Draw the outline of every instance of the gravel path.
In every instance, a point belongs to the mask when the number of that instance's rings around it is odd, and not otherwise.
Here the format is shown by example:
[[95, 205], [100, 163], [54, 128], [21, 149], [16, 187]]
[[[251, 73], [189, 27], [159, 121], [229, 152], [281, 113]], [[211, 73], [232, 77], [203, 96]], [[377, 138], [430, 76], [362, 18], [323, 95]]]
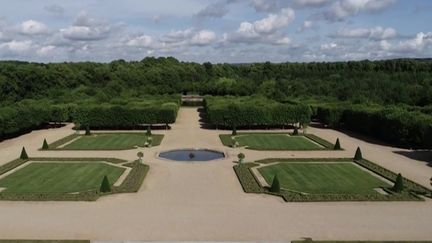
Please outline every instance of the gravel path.
[[[432, 173], [432, 168], [427, 166], [425, 162], [417, 161], [395, 153], [398, 149], [365, 142], [339, 132], [327, 129], [309, 128], [310, 132], [334, 142], [338, 136], [345, 151], [329, 151], [263, 152], [223, 147], [217, 135], [222, 131], [200, 129], [198, 114], [194, 108], [182, 108], [179, 113], [178, 121], [171, 131], [154, 131], [154, 133], [167, 133], [161, 146], [148, 149], [138, 149], [122, 151], [37, 151], [45, 137], [49, 143], [73, 133], [70, 125], [62, 128], [37, 131], [0, 143], [0, 163], [5, 163], [18, 157], [22, 146], [25, 145], [30, 156], [65, 157], [113, 157], [129, 160], [136, 159], [136, 153], [141, 150], [146, 154], [144, 160], [152, 167], [140, 191], [134, 194], [120, 194], [102, 198], [95, 202], [12, 202], [0, 201], [0, 237], [8, 239], [80, 239], [103, 240], [150, 240], [168, 241], [172, 240], [229, 241], [270, 241], [299, 239], [305, 237], [327, 240], [357, 239], [372, 240], [421, 240], [432, 239], [432, 205], [431, 201], [423, 202], [346, 202], [324, 203], [286, 203], [277, 197], [244, 193], [232, 169], [233, 162], [240, 151], [246, 154], [246, 161], [271, 157], [330, 157], [353, 156], [357, 144], [361, 146], [365, 157], [393, 170], [401, 172], [409, 178], [426, 185]], [[213, 162], [193, 163], [172, 162], [155, 158], [158, 152], [175, 148], [207, 148], [225, 151], [230, 157]]]

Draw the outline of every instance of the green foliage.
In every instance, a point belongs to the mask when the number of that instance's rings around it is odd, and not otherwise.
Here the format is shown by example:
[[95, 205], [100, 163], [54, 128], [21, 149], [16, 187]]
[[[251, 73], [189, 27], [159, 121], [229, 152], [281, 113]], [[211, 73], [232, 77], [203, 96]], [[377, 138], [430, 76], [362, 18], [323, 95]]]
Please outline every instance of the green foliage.
[[317, 109], [317, 118], [323, 123], [332, 127], [338, 127], [342, 126], [347, 129], [397, 145], [412, 148], [432, 148], [432, 116], [429, 114], [425, 114], [416, 109], [412, 110], [401, 107], [390, 107], [362, 105], [351, 105], [342, 103], [340, 104], [320, 105]]
[[398, 193], [402, 192], [404, 188], [403, 178], [401, 174], [399, 173], [396, 178], [395, 184], [394, 185], [392, 189], [394, 191]]
[[20, 155], [20, 159], [24, 160], [28, 160], [29, 158], [27, 153], [25, 147], [23, 147]]
[[91, 134], [90, 127], [88, 124], [86, 127], [85, 134], [86, 136], [90, 136]]
[[147, 127], [146, 135], [149, 136], [153, 135], [152, 134], [151, 127], [151, 125]]
[[233, 97], [211, 97], [207, 96], [205, 99], [205, 109], [208, 122], [215, 125], [230, 127], [251, 126], [272, 126], [293, 124], [298, 122], [301, 123], [309, 123], [310, 121], [311, 112], [309, 106], [298, 104], [299, 105], [283, 104], [261, 97], [243, 97], [239, 98]]
[[231, 134], [232, 136], [236, 136], [237, 134], [237, 128], [234, 126], [232, 129], [232, 133]]
[[294, 127], [293, 135], [295, 136], [299, 135], [299, 132], [297, 126]]
[[261, 193], [264, 191], [263, 189], [258, 183], [255, 178], [250, 171], [250, 167], [251, 168], [259, 165], [257, 164], [252, 163], [248, 163], [244, 164], [240, 164], [233, 167], [236, 174], [245, 193]]
[[358, 161], [363, 159], [362, 153], [360, 148], [359, 146], [356, 150], [354, 158], [354, 160]]
[[273, 180], [272, 184], [270, 188], [270, 192], [276, 193], [280, 193], [281, 189], [280, 187], [280, 183], [278, 177], [278, 175], [276, 174], [273, 179]]
[[111, 192], [111, 186], [109, 182], [108, 177], [105, 175], [103, 178], [100, 188], [99, 192], [106, 193]]
[[338, 137], [334, 146], [334, 150], [341, 150], [341, 147], [340, 142]]
[[245, 154], [241, 153], [240, 152], [237, 156], [239, 160], [240, 164], [241, 163], [243, 162], [245, 158]]
[[47, 139], [44, 139], [42, 147], [42, 150], [48, 150], [49, 148], [49, 146], [46, 140]]

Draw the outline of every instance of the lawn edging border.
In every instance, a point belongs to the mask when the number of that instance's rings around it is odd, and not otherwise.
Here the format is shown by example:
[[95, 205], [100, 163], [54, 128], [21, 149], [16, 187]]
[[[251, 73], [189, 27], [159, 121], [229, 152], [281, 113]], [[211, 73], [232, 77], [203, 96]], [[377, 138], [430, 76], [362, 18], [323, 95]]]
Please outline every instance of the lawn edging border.
[[[44, 149], [40, 148], [39, 151], [119, 151], [132, 150], [136, 148], [118, 149], [113, 148], [107, 149], [72, 149], [62, 148], [64, 147], [58, 148], [61, 146], [66, 144], [71, 141], [80, 137], [87, 136], [83, 134], [72, 134], [65, 137], [55, 141], [53, 143], [49, 144], [48, 145], [48, 149]], [[158, 138], [153, 140], [152, 147], [159, 146], [162, 142], [165, 136], [164, 134], [152, 134], [153, 139], [154, 137]], [[145, 136], [145, 132], [135, 132], [137, 133], [131, 132], [97, 132], [92, 134], [144, 134]], [[142, 148], [144, 147], [140, 147], [138, 148]]]
[[0, 175], [1, 175], [22, 165], [30, 161], [59, 161], [57, 162], [66, 161], [77, 161], [100, 162], [108, 162], [114, 164], [121, 164], [124, 166], [132, 168], [128, 175], [124, 180], [120, 186], [112, 186], [112, 191], [108, 193], [102, 193], [97, 190], [92, 190], [75, 193], [20, 193], [0, 192], [0, 200], [9, 201], [95, 201], [102, 196], [104, 196], [121, 193], [133, 193], [138, 191], [142, 185], [143, 182], [150, 169], [149, 165], [143, 164], [138, 161], [129, 162], [125, 160], [114, 158], [57, 158], [35, 157], [31, 157], [25, 160], [19, 159], [11, 161], [4, 165], [0, 166]]
[[402, 193], [395, 193], [387, 188], [383, 188], [389, 195], [372, 194], [370, 195], [350, 194], [305, 194], [292, 192], [283, 190], [279, 193], [274, 193], [269, 191], [270, 188], [262, 187], [256, 179], [251, 169], [262, 164], [267, 164], [277, 162], [285, 163], [294, 162], [340, 162], [355, 163], [372, 172], [390, 181], [394, 182], [397, 174], [378, 165], [368, 160], [355, 161], [351, 158], [283, 158], [279, 159], [275, 158], [270, 158], [248, 163], [240, 164], [233, 166], [235, 172], [239, 181], [243, 188], [244, 192], [249, 193], [267, 194], [281, 197], [287, 202], [325, 202], [348, 201], [425, 201], [421, 196], [428, 197], [432, 197], [432, 191], [425, 187], [405, 178], [404, 182], [406, 182], [406, 191]]

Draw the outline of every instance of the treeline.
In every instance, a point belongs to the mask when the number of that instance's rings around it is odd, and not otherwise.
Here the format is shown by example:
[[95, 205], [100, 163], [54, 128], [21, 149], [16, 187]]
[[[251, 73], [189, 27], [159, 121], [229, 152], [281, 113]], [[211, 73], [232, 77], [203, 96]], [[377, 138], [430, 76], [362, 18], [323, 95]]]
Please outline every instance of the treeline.
[[359, 105], [339, 104], [326, 104], [324, 105], [318, 105], [314, 106], [315, 115], [318, 120], [327, 125], [334, 128], [344, 128], [399, 146], [410, 148], [432, 148], [432, 116], [426, 114], [416, 110], [412, 111], [399, 107], [392, 106], [388, 107]]
[[214, 97], [206, 96], [204, 102], [204, 106], [207, 122], [214, 125], [232, 128], [259, 126], [280, 126], [298, 124], [296, 123], [305, 124], [310, 123], [311, 113], [309, 106], [300, 104], [283, 104], [261, 97]]
[[84, 62], [80, 63], [56, 63], [48, 64], [17, 62], [0, 62], [0, 103], [6, 105], [25, 99], [49, 99], [61, 103], [73, 103], [77, 100], [92, 98], [101, 103], [120, 98], [138, 98], [144, 95], [190, 93], [196, 93], [223, 96], [227, 95], [242, 96], [258, 94], [280, 101], [288, 99], [314, 97], [318, 99], [329, 99], [335, 101], [348, 101], [358, 103], [371, 102], [381, 104], [406, 104], [414, 106], [425, 106], [432, 103], [432, 61], [404, 59], [399, 60], [317, 63], [286, 63], [276, 64], [268, 63], [245, 64], [241, 65], [181, 62], [173, 58], [154, 58], [150, 57], [139, 61], [128, 62], [121, 60], [105, 63]]
[[172, 95], [170, 96], [147, 96], [142, 100], [130, 99], [132, 100], [115, 100], [110, 103], [97, 103], [92, 100], [86, 100], [76, 101], [75, 103], [59, 104], [47, 99], [41, 100], [23, 100], [12, 105], [0, 107], [0, 140], [16, 136], [42, 127], [50, 123], [75, 122], [78, 127], [84, 128], [87, 126], [94, 128], [133, 128], [139, 125], [158, 124], [170, 124], [175, 122], [177, 114], [181, 101], [180, 95]]

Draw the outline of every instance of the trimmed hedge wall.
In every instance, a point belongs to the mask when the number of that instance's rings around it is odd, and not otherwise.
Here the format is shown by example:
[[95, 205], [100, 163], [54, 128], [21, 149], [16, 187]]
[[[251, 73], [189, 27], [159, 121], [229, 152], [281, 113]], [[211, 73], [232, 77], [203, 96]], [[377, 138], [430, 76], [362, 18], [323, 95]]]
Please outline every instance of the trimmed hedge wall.
[[93, 128], [128, 128], [144, 124], [170, 124], [175, 122], [179, 106], [174, 103], [166, 103], [159, 106], [151, 106], [129, 105], [96, 105], [82, 106], [77, 109], [74, 119], [74, 121], [82, 126], [89, 126]]
[[334, 105], [323, 105], [317, 107], [317, 111], [316, 116], [322, 123], [335, 128], [341, 127], [373, 137], [377, 138], [386, 142], [400, 146], [414, 148], [432, 148], [432, 116], [423, 113], [419, 111], [410, 111], [396, 107], [368, 107], [357, 105], [348, 105], [344, 106]]
[[206, 117], [208, 122], [215, 125], [230, 127], [253, 126], [279, 126], [292, 124], [296, 123], [307, 124], [310, 122], [311, 112], [310, 107], [306, 105], [283, 104], [274, 101], [259, 97], [216, 97], [206, 96], [204, 102], [204, 108], [206, 112]]

